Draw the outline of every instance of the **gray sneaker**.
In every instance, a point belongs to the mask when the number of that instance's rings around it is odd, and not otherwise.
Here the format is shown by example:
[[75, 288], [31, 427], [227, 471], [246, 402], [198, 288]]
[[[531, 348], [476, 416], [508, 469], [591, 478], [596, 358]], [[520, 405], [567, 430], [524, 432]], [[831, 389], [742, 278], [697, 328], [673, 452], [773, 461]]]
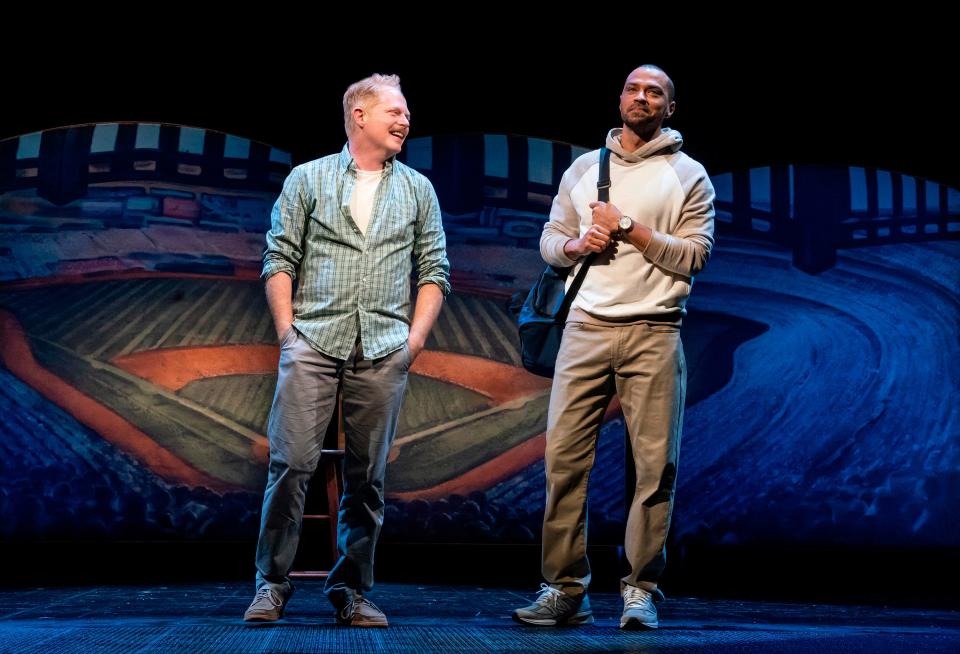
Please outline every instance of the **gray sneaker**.
[[575, 597], [542, 582], [540, 594], [533, 604], [515, 610], [512, 616], [515, 621], [525, 624], [541, 626], [575, 625], [590, 624], [595, 621], [589, 604], [589, 600], [585, 592]]
[[650, 592], [635, 586], [625, 585], [623, 592], [624, 607], [619, 628], [627, 630], [654, 629], [658, 628], [658, 615], [653, 594]]
[[253, 601], [246, 610], [244, 616], [245, 621], [269, 622], [279, 620], [283, 615], [286, 604], [293, 591], [285, 597], [281, 597], [279, 593], [271, 588], [269, 585], [264, 585], [257, 591]]
[[345, 626], [364, 627], [388, 627], [388, 622], [384, 613], [375, 605], [361, 595], [356, 595], [344, 607], [336, 611], [336, 618], [338, 623]]

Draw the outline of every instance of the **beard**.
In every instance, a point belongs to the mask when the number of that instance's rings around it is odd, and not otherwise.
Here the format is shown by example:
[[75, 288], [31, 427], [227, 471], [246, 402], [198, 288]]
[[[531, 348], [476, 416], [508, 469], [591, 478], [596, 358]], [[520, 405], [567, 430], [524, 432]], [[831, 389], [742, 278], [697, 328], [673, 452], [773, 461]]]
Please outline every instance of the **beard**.
[[657, 123], [657, 117], [655, 114], [643, 113], [631, 113], [629, 109], [626, 111], [621, 111], [621, 118], [624, 124], [628, 126], [634, 133], [641, 135], [653, 131]]

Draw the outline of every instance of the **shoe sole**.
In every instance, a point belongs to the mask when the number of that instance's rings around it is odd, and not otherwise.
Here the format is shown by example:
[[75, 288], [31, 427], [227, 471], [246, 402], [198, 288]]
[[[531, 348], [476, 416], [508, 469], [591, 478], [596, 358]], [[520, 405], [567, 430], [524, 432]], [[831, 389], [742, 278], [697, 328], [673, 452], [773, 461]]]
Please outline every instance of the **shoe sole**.
[[369, 621], [352, 619], [346, 620], [337, 617], [336, 621], [339, 625], [347, 627], [370, 628], [387, 628], [390, 624], [386, 621]]
[[594, 621], [594, 617], [592, 613], [577, 614], [566, 620], [561, 621], [547, 618], [543, 619], [531, 618], [525, 618], [515, 613], [512, 616], [514, 621], [523, 624], [535, 626], [577, 626], [587, 624], [592, 624]]
[[335, 614], [335, 620], [339, 626], [365, 628], [386, 628], [390, 625], [386, 619], [380, 620], [374, 620], [358, 617], [356, 614], [348, 619], [342, 618], [338, 610]]
[[275, 616], [260, 614], [244, 615], [244, 622], [273, 622], [282, 619], [283, 616], [282, 613], [280, 615], [273, 617]]
[[620, 628], [624, 630], [653, 630], [658, 629], [658, 623], [645, 623], [636, 618], [630, 618], [624, 621], [621, 621]]

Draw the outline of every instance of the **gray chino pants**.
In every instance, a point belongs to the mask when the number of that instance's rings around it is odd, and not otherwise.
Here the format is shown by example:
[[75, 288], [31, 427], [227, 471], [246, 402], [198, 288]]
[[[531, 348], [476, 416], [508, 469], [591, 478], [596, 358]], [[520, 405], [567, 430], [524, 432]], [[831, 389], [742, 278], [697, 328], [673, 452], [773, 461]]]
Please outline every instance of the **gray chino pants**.
[[370, 591], [374, 582], [374, 553], [384, 516], [384, 477], [388, 454], [393, 443], [410, 364], [410, 354], [407, 346], [376, 360], [363, 359], [360, 343], [345, 362], [317, 352], [293, 327], [282, 340], [278, 379], [268, 425], [270, 459], [256, 559], [258, 589], [267, 584], [285, 598], [293, 590], [288, 577], [298, 546], [308, 483], [319, 462], [323, 439], [334, 411], [337, 387], [342, 383], [345, 434], [344, 491], [338, 514], [338, 560], [326, 582], [325, 591], [335, 606], [341, 607], [353, 592]]

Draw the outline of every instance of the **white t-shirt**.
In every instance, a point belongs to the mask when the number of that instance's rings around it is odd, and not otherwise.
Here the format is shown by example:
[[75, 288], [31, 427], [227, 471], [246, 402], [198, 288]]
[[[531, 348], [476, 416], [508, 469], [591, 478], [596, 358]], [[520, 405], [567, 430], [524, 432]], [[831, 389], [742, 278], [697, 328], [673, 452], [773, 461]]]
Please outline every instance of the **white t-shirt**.
[[365, 235], [371, 216], [375, 194], [383, 173], [383, 169], [376, 171], [366, 171], [357, 169], [357, 178], [350, 201], [350, 208], [353, 219], [360, 231]]

